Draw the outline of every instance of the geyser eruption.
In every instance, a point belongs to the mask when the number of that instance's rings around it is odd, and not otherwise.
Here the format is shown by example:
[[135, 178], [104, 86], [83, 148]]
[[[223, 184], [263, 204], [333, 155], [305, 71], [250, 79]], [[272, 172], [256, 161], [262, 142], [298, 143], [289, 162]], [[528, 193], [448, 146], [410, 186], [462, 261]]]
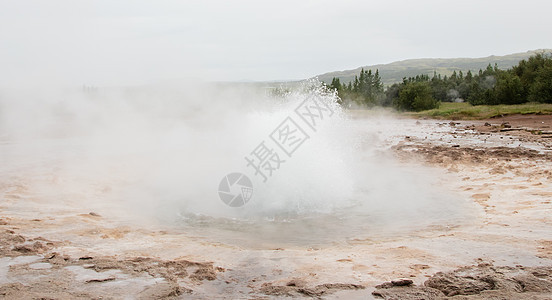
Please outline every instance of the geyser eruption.
[[[185, 232], [226, 240], [240, 239], [259, 244], [265, 241], [320, 242], [391, 234], [405, 228], [421, 228], [432, 223], [452, 222], [461, 215], [462, 204], [433, 186], [437, 178], [432, 171], [402, 167], [381, 149], [377, 131], [385, 127], [386, 119], [361, 122], [348, 118], [337, 103], [338, 97], [317, 82], [309, 82], [277, 99], [264, 90], [222, 85], [198, 84], [183, 87], [165, 86], [128, 89], [98, 89], [91, 92], [76, 91], [24, 93], [20, 91], [5, 92], [0, 99], [0, 130], [2, 162], [0, 171], [6, 180], [23, 180], [8, 177], [13, 170], [22, 170], [28, 175], [25, 181], [35, 181], [33, 192], [41, 195], [41, 201], [56, 205], [72, 203], [84, 212], [92, 210], [124, 220], [168, 225], [184, 228]], [[252, 181], [253, 195], [246, 205], [235, 207], [228, 205], [218, 197], [221, 178], [235, 172], [244, 174]], [[264, 158], [269, 164], [254, 165]]]
[[264, 112], [256, 112], [250, 120], [251, 124], [244, 124], [249, 128], [255, 128], [254, 132], [238, 127], [237, 131], [246, 133], [249, 140], [245, 143], [252, 146], [239, 157], [227, 159], [241, 163], [235, 166], [246, 176], [253, 179], [255, 199], [239, 209], [227, 212], [240, 217], [262, 216], [269, 217], [281, 217], [313, 213], [327, 213], [338, 207], [347, 206], [352, 193], [351, 162], [347, 159], [352, 159], [354, 140], [346, 135], [343, 112], [337, 103], [338, 97], [317, 82], [311, 82], [298, 91], [289, 93], [280, 99], [279, 104]]

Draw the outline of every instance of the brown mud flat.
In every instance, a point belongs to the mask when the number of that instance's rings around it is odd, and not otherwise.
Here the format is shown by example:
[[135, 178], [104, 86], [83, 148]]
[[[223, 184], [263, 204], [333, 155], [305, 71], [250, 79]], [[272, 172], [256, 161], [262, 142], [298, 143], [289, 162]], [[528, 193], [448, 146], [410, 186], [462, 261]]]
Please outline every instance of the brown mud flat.
[[[217, 274], [226, 271], [208, 262], [200, 263], [182, 259], [178, 260], [162, 260], [150, 257], [143, 257], [125, 258], [106, 256], [84, 256], [76, 258], [51, 251], [63, 243], [50, 241], [39, 237], [28, 239], [12, 230], [3, 230], [0, 234], [0, 256], [6, 259], [13, 259], [18, 257], [31, 258], [31, 261], [10, 265], [9, 273], [12, 277], [44, 277], [44, 280], [39, 280], [27, 285], [17, 282], [0, 285], [0, 295], [2, 299], [89, 299], [101, 297], [96, 290], [97, 284], [111, 282], [122, 277], [141, 277], [145, 276], [162, 279], [138, 292], [121, 288], [118, 296], [116, 291], [111, 296], [115, 298], [122, 297], [127, 293], [141, 299], [149, 299], [172, 298], [192, 293], [192, 289], [186, 287], [186, 285], [196, 285], [205, 280], [213, 281], [217, 279]], [[88, 275], [77, 277], [70, 269], [77, 269], [88, 270]], [[9, 222], [3, 221], [3, 225], [9, 225]]]
[[0, 299], [121, 299], [129, 297], [139, 299], [190, 299], [211, 298], [278, 299], [282, 298], [361, 299], [371, 298], [402, 299], [552, 299], [552, 154], [552, 139], [547, 138], [547, 122], [552, 116], [510, 116], [505, 118], [480, 121], [449, 122], [401, 120], [422, 133], [417, 136], [402, 136], [387, 149], [404, 164], [421, 165], [447, 172], [443, 181], [480, 211], [471, 224], [455, 226], [435, 226], [403, 238], [351, 240], [347, 243], [320, 247], [282, 247], [258, 250], [212, 242], [171, 232], [118, 223], [103, 212], [91, 213], [79, 207], [69, 210], [58, 208], [43, 212], [32, 211], [37, 197], [31, 193], [33, 183], [21, 174], [0, 181], [3, 201], [0, 205]]
[[543, 115], [535, 114], [527, 114], [523, 115], [519, 114], [513, 114], [515, 115], [510, 115], [492, 118], [493, 119], [483, 120], [483, 122], [493, 123], [496, 122], [500, 122], [500, 124], [506, 123], [510, 124], [514, 128], [524, 127], [536, 129], [541, 130], [552, 130], [552, 114], [541, 114]]
[[521, 266], [509, 267], [497, 267], [490, 264], [479, 264], [481, 265], [463, 267], [449, 272], [440, 272], [434, 275], [421, 285], [414, 285], [411, 280], [392, 281], [376, 286], [377, 290], [371, 293], [376, 297], [386, 299], [442, 299], [446, 298], [459, 299], [549, 299], [552, 292], [552, 267], [525, 267]]
[[531, 137], [533, 140], [538, 139], [545, 139], [552, 138], [552, 115], [539, 115], [535, 114], [521, 115], [517, 114], [515, 115], [510, 115], [477, 121], [462, 121], [462, 124], [472, 123], [471, 127], [476, 130], [483, 133], [496, 132], [512, 132], [519, 136], [522, 136], [526, 138]]
[[314, 287], [307, 287], [306, 282], [299, 280], [292, 280], [283, 285], [274, 285], [271, 283], [264, 283], [260, 291], [266, 295], [273, 296], [284, 296], [293, 297], [302, 296], [315, 297], [319, 297], [330, 294], [338, 290], [354, 290], [365, 289], [365, 287], [361, 285], [355, 284], [343, 284], [339, 283], [323, 284], [318, 285]]
[[[513, 219], [524, 210], [528, 210], [526, 217], [530, 219], [531, 211], [538, 210], [550, 216], [552, 195], [549, 191], [541, 191], [523, 192], [535, 188], [552, 186], [552, 160], [550, 128], [552, 124], [552, 115], [513, 115], [479, 121], [451, 121], [440, 125], [450, 126], [454, 136], [460, 140], [464, 137], [481, 136], [483, 140], [488, 135], [493, 134], [502, 141], [513, 140], [520, 142], [518, 146], [513, 146], [511, 142], [492, 144], [453, 144], [443, 145], [409, 137], [391, 148], [402, 161], [425, 161], [429, 164], [446, 169], [451, 173], [460, 175], [466, 184], [461, 187], [468, 192], [473, 192], [472, 200], [483, 207], [487, 218], [501, 221], [490, 221], [486, 224], [513, 227], [515, 223], [508, 219]], [[452, 271], [436, 273], [424, 282], [417, 285], [411, 280], [397, 280], [378, 285], [372, 293], [376, 298], [395, 299], [552, 299], [552, 268], [550, 264], [535, 267], [513, 266], [495, 266], [491, 263], [483, 263], [477, 265], [465, 266]], [[552, 240], [536, 240], [537, 257], [551, 259]], [[490, 198], [502, 188], [511, 190], [520, 197], [512, 201]], [[550, 217], [541, 219], [535, 218], [544, 228], [550, 228]], [[525, 144], [537, 145], [540, 150], [526, 148]], [[510, 211], [504, 211], [501, 206], [513, 206]], [[543, 197], [536, 199], [532, 196]]]

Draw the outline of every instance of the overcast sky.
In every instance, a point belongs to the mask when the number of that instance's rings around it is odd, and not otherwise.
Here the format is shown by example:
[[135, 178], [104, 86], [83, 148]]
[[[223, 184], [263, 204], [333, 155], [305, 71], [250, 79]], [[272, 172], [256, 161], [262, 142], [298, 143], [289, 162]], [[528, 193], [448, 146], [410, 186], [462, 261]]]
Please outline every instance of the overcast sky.
[[302, 79], [326, 72], [413, 58], [432, 57], [480, 57], [513, 53], [542, 48], [552, 48], [552, 0], [501, 1], [289, 1], [285, 0], [273, 1], [116, 1], [0, 0], [0, 86], [24, 86], [28, 84], [45, 83], [104, 85], [123, 85], [161, 82], [192, 77], [209, 80], [275, 80]]

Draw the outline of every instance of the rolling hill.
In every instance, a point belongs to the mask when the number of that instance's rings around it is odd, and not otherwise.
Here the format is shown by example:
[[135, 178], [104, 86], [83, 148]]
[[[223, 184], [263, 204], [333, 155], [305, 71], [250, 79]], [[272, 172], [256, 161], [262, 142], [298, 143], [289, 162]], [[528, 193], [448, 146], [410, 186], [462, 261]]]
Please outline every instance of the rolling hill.
[[489, 63], [494, 66], [495, 62], [500, 69], [506, 69], [518, 64], [518, 62], [535, 54], [544, 52], [548, 53], [552, 53], [552, 49], [541, 49], [524, 52], [500, 56], [492, 56], [480, 58], [452, 58], [448, 59], [438, 58], [414, 59], [399, 61], [387, 64], [382, 64], [359, 67], [351, 70], [337, 71], [327, 73], [316, 76], [322, 81], [327, 83], [331, 83], [332, 78], [336, 77], [340, 79], [341, 83], [347, 83], [353, 80], [355, 75], [359, 74], [361, 69], [369, 70], [370, 69], [374, 71], [378, 69], [383, 82], [387, 86], [402, 81], [402, 77], [408, 77], [423, 74], [427, 74], [432, 76], [435, 71], [439, 74], [449, 76], [455, 71], [461, 71], [465, 74], [469, 70], [476, 72], [487, 67]]

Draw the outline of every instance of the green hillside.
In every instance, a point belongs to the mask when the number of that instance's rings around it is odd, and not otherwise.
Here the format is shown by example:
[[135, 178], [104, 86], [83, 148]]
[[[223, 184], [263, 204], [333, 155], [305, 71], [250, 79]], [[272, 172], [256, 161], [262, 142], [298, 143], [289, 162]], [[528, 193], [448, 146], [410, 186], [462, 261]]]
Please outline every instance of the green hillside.
[[546, 52], [552, 53], [552, 49], [541, 49], [519, 53], [502, 56], [492, 56], [481, 58], [459, 58], [443, 59], [439, 58], [419, 59], [412, 59], [385, 64], [360, 67], [352, 70], [338, 71], [322, 74], [317, 76], [320, 80], [326, 83], [331, 83], [332, 78], [336, 77], [340, 79], [341, 83], [347, 83], [353, 80], [355, 75], [359, 75], [361, 68], [374, 70], [378, 69], [383, 82], [387, 86], [402, 81], [402, 77], [408, 77], [422, 74], [426, 74], [432, 76], [434, 72], [443, 75], [449, 76], [455, 71], [461, 71], [465, 73], [469, 70], [473, 72], [477, 72], [481, 69], [485, 69], [489, 63], [492, 65], [497, 64], [500, 69], [506, 69], [518, 64], [520, 60], [526, 59], [532, 55], [537, 53]]

